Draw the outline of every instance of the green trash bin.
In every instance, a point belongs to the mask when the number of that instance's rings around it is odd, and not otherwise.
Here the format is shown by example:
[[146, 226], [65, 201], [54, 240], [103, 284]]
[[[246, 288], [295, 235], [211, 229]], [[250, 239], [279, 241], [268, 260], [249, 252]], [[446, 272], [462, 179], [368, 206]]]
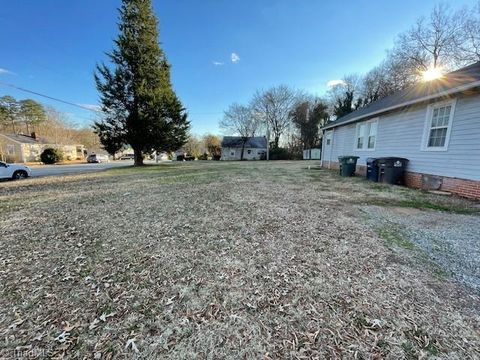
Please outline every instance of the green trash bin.
[[360, 157], [356, 156], [340, 156], [338, 157], [340, 166], [339, 172], [341, 176], [348, 177], [354, 176], [355, 174], [357, 159]]

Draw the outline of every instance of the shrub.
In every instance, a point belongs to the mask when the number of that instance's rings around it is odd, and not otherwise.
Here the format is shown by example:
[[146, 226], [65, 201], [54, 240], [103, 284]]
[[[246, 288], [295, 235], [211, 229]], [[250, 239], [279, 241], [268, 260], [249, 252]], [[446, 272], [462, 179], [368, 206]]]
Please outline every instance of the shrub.
[[208, 155], [209, 154], [205, 153], [203, 154], [199, 156], [198, 155], [198, 160], [208, 160]]
[[40, 157], [41, 161], [45, 164], [54, 164], [58, 162], [63, 160], [63, 153], [61, 150], [52, 148], [46, 148], [42, 153]]
[[270, 153], [269, 154], [270, 160], [289, 160], [291, 159], [291, 155], [287, 149], [286, 148], [282, 148], [278, 147], [280, 148], [274, 148], [270, 149]]

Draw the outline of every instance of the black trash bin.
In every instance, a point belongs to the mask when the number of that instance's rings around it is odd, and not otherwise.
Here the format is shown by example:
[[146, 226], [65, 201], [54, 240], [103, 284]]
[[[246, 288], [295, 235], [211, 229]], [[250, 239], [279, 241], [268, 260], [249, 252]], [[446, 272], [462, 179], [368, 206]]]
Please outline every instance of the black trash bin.
[[360, 157], [356, 156], [340, 156], [339, 158], [338, 156], [340, 167], [339, 172], [341, 176], [347, 177], [354, 176], [355, 174], [357, 159]]
[[379, 169], [378, 180], [380, 182], [391, 184], [397, 184], [395, 185], [403, 184], [403, 179], [405, 170], [409, 160], [404, 158], [392, 157], [386, 157], [377, 159]]
[[366, 174], [366, 178], [371, 181], [378, 182], [379, 172], [378, 163], [378, 159], [376, 158], [368, 158], [366, 159], [367, 169]]

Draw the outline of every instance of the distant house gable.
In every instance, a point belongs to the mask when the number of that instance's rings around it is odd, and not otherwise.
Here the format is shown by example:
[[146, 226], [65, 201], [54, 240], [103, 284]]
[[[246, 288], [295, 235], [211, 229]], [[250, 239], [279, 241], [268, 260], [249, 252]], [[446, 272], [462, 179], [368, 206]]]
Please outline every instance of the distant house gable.
[[13, 141], [20, 144], [49, 144], [49, 142], [42, 138], [33, 138], [32, 136], [20, 134], [0, 134], [1, 135], [9, 140]]

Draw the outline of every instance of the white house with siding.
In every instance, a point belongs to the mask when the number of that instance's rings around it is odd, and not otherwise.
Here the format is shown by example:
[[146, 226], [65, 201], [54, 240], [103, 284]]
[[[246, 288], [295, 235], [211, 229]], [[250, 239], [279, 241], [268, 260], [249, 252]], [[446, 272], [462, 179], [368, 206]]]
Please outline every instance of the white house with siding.
[[265, 160], [267, 152], [267, 139], [264, 137], [254, 137], [244, 138], [236, 136], [226, 136], [222, 139], [221, 148], [221, 160], [241, 160], [243, 151], [243, 160]]
[[408, 186], [420, 188], [433, 188], [443, 190], [474, 198], [480, 198], [480, 62], [471, 65], [445, 75], [439, 79], [419, 84], [372, 103], [332, 122], [323, 128], [322, 166], [329, 168], [338, 168], [338, 157], [345, 155], [358, 155], [357, 172], [364, 174], [367, 157], [400, 157], [409, 159], [405, 180]]
[[56, 144], [45, 139], [37, 137], [34, 132], [30, 135], [20, 134], [0, 134], [0, 160], [10, 163], [21, 162], [39, 162], [41, 153], [47, 148], [54, 148], [62, 150], [65, 160], [69, 160], [84, 159], [84, 153], [85, 149], [83, 145], [77, 145], [73, 144], [69, 145], [65, 144]]

